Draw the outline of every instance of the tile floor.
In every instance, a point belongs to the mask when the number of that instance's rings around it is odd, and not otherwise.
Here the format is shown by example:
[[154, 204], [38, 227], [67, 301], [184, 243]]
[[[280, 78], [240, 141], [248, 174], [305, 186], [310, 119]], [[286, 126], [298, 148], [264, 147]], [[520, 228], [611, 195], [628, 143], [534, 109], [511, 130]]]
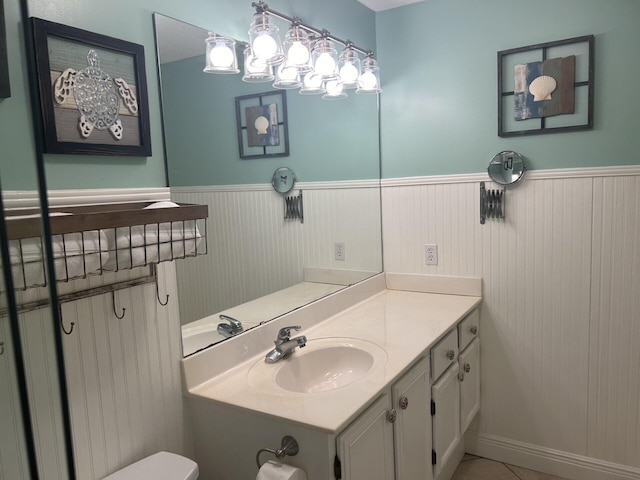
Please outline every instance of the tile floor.
[[467, 454], [466, 454], [453, 475], [452, 480], [564, 480], [558, 477], [541, 473], [515, 466]]

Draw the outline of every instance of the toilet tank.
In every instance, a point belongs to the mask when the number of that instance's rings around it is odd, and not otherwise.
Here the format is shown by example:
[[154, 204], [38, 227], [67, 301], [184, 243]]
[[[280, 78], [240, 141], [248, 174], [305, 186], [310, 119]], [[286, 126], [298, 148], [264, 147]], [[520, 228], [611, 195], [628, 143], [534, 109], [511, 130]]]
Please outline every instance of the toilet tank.
[[179, 455], [167, 452], [160, 452], [143, 459], [120, 470], [104, 478], [104, 480], [197, 480], [199, 472], [197, 464], [193, 461], [189, 459]]

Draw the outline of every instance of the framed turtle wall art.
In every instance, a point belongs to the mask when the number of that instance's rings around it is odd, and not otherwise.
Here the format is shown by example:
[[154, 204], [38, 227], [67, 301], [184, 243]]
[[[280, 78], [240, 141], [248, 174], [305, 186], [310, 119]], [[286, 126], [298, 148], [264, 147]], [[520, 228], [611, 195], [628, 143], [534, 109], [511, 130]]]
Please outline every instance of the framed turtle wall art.
[[144, 49], [141, 45], [32, 17], [37, 75], [45, 148], [45, 153], [135, 156], [151, 156], [151, 147]]

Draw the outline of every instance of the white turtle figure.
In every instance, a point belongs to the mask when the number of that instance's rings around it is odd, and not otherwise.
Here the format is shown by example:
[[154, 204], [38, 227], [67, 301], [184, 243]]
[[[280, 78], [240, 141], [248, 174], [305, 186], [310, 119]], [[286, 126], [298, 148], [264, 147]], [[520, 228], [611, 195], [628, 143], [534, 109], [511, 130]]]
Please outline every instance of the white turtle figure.
[[54, 83], [54, 101], [58, 104], [63, 104], [68, 97], [73, 93], [80, 116], [78, 127], [82, 136], [87, 139], [94, 129], [103, 130], [109, 129], [114, 138], [118, 140], [122, 139], [123, 128], [122, 123], [118, 116], [121, 98], [129, 111], [135, 115], [138, 111], [137, 100], [133, 91], [124, 79], [120, 78], [113, 79], [106, 73], [100, 69], [100, 63], [96, 50], [90, 49], [87, 55], [88, 66], [79, 72], [72, 68], [65, 69]]

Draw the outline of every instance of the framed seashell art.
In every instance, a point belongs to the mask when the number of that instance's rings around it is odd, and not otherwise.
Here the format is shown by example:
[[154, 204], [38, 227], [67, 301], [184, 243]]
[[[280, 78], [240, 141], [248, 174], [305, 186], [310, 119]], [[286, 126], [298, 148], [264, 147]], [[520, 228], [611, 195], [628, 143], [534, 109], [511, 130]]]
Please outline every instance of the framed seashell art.
[[588, 35], [568, 39], [515, 48], [498, 52], [498, 136], [505, 137], [584, 130], [593, 128], [594, 64], [594, 35]]

